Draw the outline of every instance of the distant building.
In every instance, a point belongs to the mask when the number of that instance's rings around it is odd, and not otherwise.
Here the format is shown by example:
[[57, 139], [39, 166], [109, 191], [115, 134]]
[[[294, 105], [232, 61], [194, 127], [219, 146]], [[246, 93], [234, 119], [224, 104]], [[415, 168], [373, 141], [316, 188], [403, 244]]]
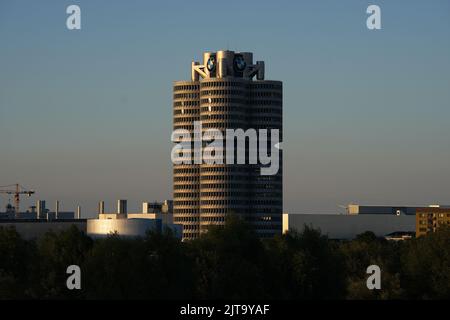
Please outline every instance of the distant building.
[[59, 201], [56, 201], [55, 210], [51, 211], [46, 208], [46, 201], [42, 200], [37, 200], [35, 206], [30, 206], [27, 211], [16, 214], [14, 207], [12, 207], [9, 203], [6, 207], [6, 212], [0, 212], [0, 220], [31, 220], [35, 219], [50, 220], [70, 220], [75, 218], [75, 213], [72, 211], [59, 211]]
[[173, 201], [171, 200], [165, 200], [162, 202], [143, 202], [142, 208], [142, 212], [145, 213], [166, 213], [173, 214]]
[[390, 215], [388, 214], [399, 215], [415, 215], [417, 206], [385, 206], [369, 205], [349, 204], [346, 208], [348, 214], [383, 214]]
[[87, 219], [87, 235], [93, 238], [103, 238], [113, 234], [117, 234], [122, 237], [144, 237], [148, 231], [162, 232], [166, 228], [170, 229], [176, 237], [181, 239], [182, 225], [165, 224], [159, 219], [133, 218], [125, 218], [123, 219]]
[[[181, 239], [182, 235], [182, 226], [173, 224], [173, 211], [172, 201], [168, 200], [161, 202], [145, 202], [143, 205], [143, 212], [135, 213], [127, 213], [127, 200], [119, 200], [117, 203], [117, 211], [114, 213], [104, 213], [104, 201], [99, 203], [99, 212], [98, 219], [74, 219], [74, 212], [63, 212], [59, 210], [59, 202], [56, 202], [55, 211], [52, 212], [47, 209], [45, 201], [38, 200], [36, 206], [30, 207], [29, 211], [16, 215], [12, 206], [8, 207], [6, 212], [0, 214], [0, 227], [14, 227], [21, 236], [25, 239], [35, 239], [40, 237], [50, 231], [59, 232], [67, 229], [74, 225], [81, 231], [85, 232], [89, 236], [93, 238], [101, 238], [113, 233], [126, 237], [144, 236], [150, 230], [161, 232], [166, 228], [171, 229], [176, 237]], [[77, 217], [80, 217], [80, 206], [77, 209]]]
[[416, 214], [416, 236], [419, 237], [436, 231], [439, 227], [446, 226], [450, 227], [450, 207], [446, 206], [446, 207], [431, 206], [426, 208], [418, 208]]
[[23, 239], [35, 239], [39, 238], [49, 231], [59, 232], [67, 229], [74, 225], [81, 231], [86, 232], [86, 219], [75, 219], [75, 213], [71, 211], [59, 211], [59, 201], [56, 201], [55, 206], [55, 210], [51, 211], [46, 208], [46, 202], [42, 200], [36, 200], [36, 206], [31, 206], [27, 211], [16, 214], [14, 207], [10, 205], [6, 205], [6, 212], [0, 212], [0, 227], [14, 227]]
[[408, 240], [412, 239], [415, 235], [415, 233], [413, 232], [394, 232], [389, 234], [384, 237], [386, 240], [393, 241], [399, 241]]
[[81, 232], [86, 232], [86, 219], [61, 219], [55, 220], [33, 219], [0, 219], [0, 228], [2, 227], [6, 228], [10, 227], [14, 227], [23, 239], [29, 240], [33, 239], [37, 239], [41, 237], [46, 233], [51, 231], [56, 232], [60, 232], [68, 229], [73, 226], [76, 226]]
[[101, 238], [116, 233], [121, 236], [126, 237], [134, 237], [145, 236], [148, 231], [154, 231], [161, 232], [166, 228], [171, 229], [175, 236], [181, 239], [182, 235], [182, 225], [173, 224], [172, 202], [169, 199], [161, 203], [155, 202], [152, 203], [148, 202], [143, 202], [143, 212], [135, 213], [130, 213], [126, 212], [127, 200], [119, 200], [117, 213], [104, 213], [104, 202], [99, 202], [99, 214], [98, 219], [87, 219], [87, 234], [93, 238]]
[[99, 204], [99, 210], [98, 215], [99, 219], [141, 219], [160, 219], [163, 223], [170, 224], [174, 223], [173, 216], [173, 200], [165, 200], [162, 202], [143, 202], [142, 207], [142, 212], [128, 212], [123, 209], [127, 207], [127, 200], [119, 200], [117, 213], [105, 213], [104, 208], [104, 203], [102, 200]]
[[445, 207], [437, 205], [423, 206], [374, 206], [354, 204], [350, 204], [346, 207], [346, 214], [283, 214], [283, 232], [293, 229], [300, 231], [307, 225], [316, 229], [320, 229], [322, 233], [333, 239], [352, 239], [363, 232], [370, 231], [379, 237], [383, 237], [389, 240], [406, 240], [411, 238], [417, 233], [418, 236], [435, 230], [439, 225], [450, 224], [450, 207]]
[[413, 215], [377, 214], [289, 214], [285, 213], [283, 216], [283, 232], [294, 229], [300, 231], [304, 229], [305, 225], [320, 230], [322, 234], [326, 235], [331, 239], [353, 239], [358, 235], [367, 231], [372, 231], [377, 237], [385, 237], [393, 233], [398, 232], [415, 233], [415, 216]]
[[128, 218], [142, 218], [157, 219], [161, 219], [163, 223], [170, 224], [174, 224], [173, 213], [173, 200], [165, 200], [162, 202], [143, 202], [142, 209], [142, 213], [128, 214]]

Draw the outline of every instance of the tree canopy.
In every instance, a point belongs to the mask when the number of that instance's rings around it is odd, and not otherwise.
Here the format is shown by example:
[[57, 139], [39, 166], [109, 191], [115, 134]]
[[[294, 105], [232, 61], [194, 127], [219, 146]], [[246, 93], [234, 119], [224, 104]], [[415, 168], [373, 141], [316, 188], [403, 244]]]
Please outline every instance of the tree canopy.
[[[450, 292], [450, 228], [441, 228], [435, 233], [416, 239], [398, 242], [377, 238], [372, 232], [367, 232], [350, 241], [332, 241], [316, 230], [306, 226], [300, 231], [293, 230], [272, 239], [259, 239], [251, 227], [236, 217], [231, 217], [224, 227], [212, 227], [198, 239], [182, 243], [168, 229], [161, 233], [150, 232], [143, 238], [124, 238], [117, 235], [111, 235], [104, 239], [93, 240], [75, 227], [58, 233], [50, 232], [38, 240], [25, 240], [12, 228], [0, 227], [0, 299], [249, 299], [449, 299]], [[66, 268], [74, 264], [81, 267], [82, 290], [68, 290], [66, 286]], [[366, 285], [367, 267], [374, 264], [381, 268], [382, 290], [369, 290]]]

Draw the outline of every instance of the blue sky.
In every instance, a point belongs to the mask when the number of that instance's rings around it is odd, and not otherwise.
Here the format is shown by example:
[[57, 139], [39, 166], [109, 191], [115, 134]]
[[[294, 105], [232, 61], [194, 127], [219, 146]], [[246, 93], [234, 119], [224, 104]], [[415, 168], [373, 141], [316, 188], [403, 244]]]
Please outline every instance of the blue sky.
[[[316, 213], [337, 212], [337, 206], [351, 201], [372, 204], [413, 204], [450, 203], [450, 10], [450, 1], [331, 1], [100, 1], [23, 1], [1, 0], [0, 5], [0, 185], [18, 182], [37, 189], [37, 197], [48, 201], [61, 200], [63, 209], [73, 209], [79, 203], [85, 216], [94, 216], [97, 200], [106, 200], [108, 209], [113, 209], [116, 198], [127, 198], [131, 209], [137, 208], [141, 201], [171, 198], [170, 140], [172, 111], [172, 81], [190, 78], [190, 60], [200, 58], [203, 51], [225, 49], [254, 52], [255, 59], [266, 61], [266, 78], [284, 81], [284, 205], [286, 211]], [[66, 6], [78, 3], [82, 12], [82, 31], [66, 30]], [[380, 5], [382, 13], [382, 31], [369, 31], [366, 27], [366, 9], [369, 4]], [[0, 203], [3, 208], [8, 198], [2, 197]]]

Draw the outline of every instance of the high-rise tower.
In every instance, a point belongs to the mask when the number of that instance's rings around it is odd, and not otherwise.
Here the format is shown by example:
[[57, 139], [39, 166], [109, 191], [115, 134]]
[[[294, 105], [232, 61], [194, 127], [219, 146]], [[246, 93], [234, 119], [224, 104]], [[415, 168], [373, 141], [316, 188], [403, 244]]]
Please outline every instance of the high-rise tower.
[[[225, 129], [256, 129], [279, 129], [279, 140], [282, 141], [282, 82], [265, 80], [265, 64], [261, 61], [253, 62], [253, 54], [246, 52], [241, 53], [228, 51], [209, 52], [203, 53], [203, 64], [192, 62], [191, 71], [191, 81], [174, 81], [173, 95], [174, 129], [185, 129], [189, 131], [193, 140], [202, 138], [194, 135], [194, 124], [200, 122], [202, 133], [209, 129], [219, 129], [225, 137]], [[262, 175], [260, 168], [268, 165], [256, 164], [211, 164], [195, 162], [191, 164], [175, 164], [173, 173], [174, 221], [183, 225], [183, 239], [195, 239], [212, 224], [224, 225], [227, 214], [237, 214], [254, 226], [260, 237], [269, 237], [281, 233], [282, 223], [282, 163], [281, 150], [276, 149], [279, 155], [279, 170], [273, 175]], [[192, 142], [192, 156], [199, 157], [202, 153], [194, 154], [194, 142]], [[268, 145], [275, 143], [269, 134]], [[201, 151], [206, 147], [204, 141]], [[247, 140], [245, 146], [250, 147]]]

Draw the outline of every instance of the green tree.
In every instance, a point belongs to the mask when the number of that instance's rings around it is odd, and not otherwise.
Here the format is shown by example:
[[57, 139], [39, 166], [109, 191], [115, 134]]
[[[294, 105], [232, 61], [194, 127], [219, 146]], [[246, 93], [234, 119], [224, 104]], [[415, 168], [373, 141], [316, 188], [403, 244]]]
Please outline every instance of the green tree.
[[321, 235], [320, 231], [311, 228], [305, 225], [303, 231], [299, 232], [292, 230], [287, 233], [268, 242], [269, 254], [273, 265], [276, 265], [276, 270], [273, 275], [279, 286], [273, 286], [274, 298], [278, 297], [282, 299], [335, 299], [343, 297], [345, 291], [344, 264], [341, 254], [337, 249], [335, 243], [329, 241], [326, 236]]
[[86, 261], [83, 268], [85, 274], [84, 278], [87, 298], [92, 299], [142, 299], [157, 296], [157, 287], [160, 287], [159, 276], [151, 280], [151, 275], [158, 275], [160, 271], [157, 266], [151, 262], [154, 258], [151, 253], [145, 255], [145, 249], [143, 239], [124, 239], [115, 234], [103, 239], [96, 240], [93, 248], [87, 257]]
[[193, 275], [193, 265], [182, 244], [168, 229], [162, 233], [150, 232], [143, 238], [124, 238], [117, 235], [111, 235], [104, 239], [97, 240], [85, 263], [84, 268], [86, 283], [87, 297], [95, 299], [99, 298], [110, 299], [160, 299], [193, 298], [195, 283]]
[[236, 216], [229, 216], [224, 227], [215, 226], [210, 228], [207, 233], [203, 235], [199, 238], [188, 243], [191, 254], [196, 263], [196, 272], [199, 276], [197, 288], [198, 297], [202, 299], [226, 299], [265, 298], [269, 296], [265, 289], [265, 284], [266, 278], [263, 270], [266, 259], [264, 247], [250, 226]]
[[404, 269], [402, 283], [406, 290], [408, 299], [450, 299], [450, 227], [441, 227], [435, 232], [408, 242], [407, 242], [401, 255], [402, 264]]
[[29, 286], [30, 280], [30, 276], [33, 271], [34, 267], [32, 263], [36, 250], [33, 242], [24, 241], [14, 227], [0, 227], [0, 299], [23, 299], [29, 297], [30, 293]]
[[180, 241], [171, 230], [167, 228], [161, 232], [149, 232], [144, 239], [146, 253], [153, 257], [152, 262], [158, 264], [160, 287], [157, 296], [158, 299], [191, 299], [195, 297], [195, 287], [197, 280], [197, 275], [194, 271], [195, 267], [195, 263], [188, 251], [187, 244]]
[[[348, 299], [398, 299], [403, 296], [403, 292], [400, 281], [401, 266], [399, 252], [400, 243], [392, 242], [388, 241], [383, 238], [377, 238], [373, 232], [365, 232], [352, 241], [344, 242], [340, 247], [341, 251], [345, 257]], [[371, 265], [378, 265], [381, 270], [381, 290], [368, 290], [366, 283], [367, 279], [370, 275], [366, 273], [367, 267]]]
[[[85, 233], [81, 231], [75, 226], [72, 226], [68, 229], [60, 232], [48, 231], [42, 238], [38, 240], [38, 261], [34, 268], [34, 275], [33, 282], [35, 285], [35, 293], [37, 298], [49, 298], [53, 299], [64, 298], [79, 298], [83, 297], [84, 290], [67, 290], [66, 281], [69, 275], [66, 272], [68, 266], [75, 265], [82, 266], [84, 262], [86, 254], [88, 254], [92, 246], [93, 242]], [[82, 281], [84, 272], [82, 272]]]

